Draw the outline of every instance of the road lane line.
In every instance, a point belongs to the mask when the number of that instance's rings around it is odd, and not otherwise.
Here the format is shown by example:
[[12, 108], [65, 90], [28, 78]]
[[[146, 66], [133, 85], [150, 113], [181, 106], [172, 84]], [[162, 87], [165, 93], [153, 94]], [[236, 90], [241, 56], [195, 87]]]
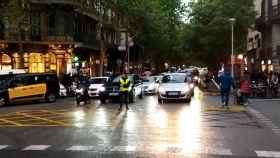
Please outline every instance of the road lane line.
[[69, 151], [89, 151], [94, 149], [96, 147], [92, 146], [83, 146], [80, 145], [76, 146], [72, 146], [69, 148], [65, 150]]
[[40, 151], [48, 149], [48, 148], [52, 146], [49, 145], [29, 145], [31, 146], [27, 146], [27, 147], [22, 150], [24, 151]]
[[255, 151], [258, 157], [263, 157], [276, 158], [280, 158], [280, 152], [276, 151]]
[[2, 150], [8, 147], [10, 145], [0, 145], [0, 150]]
[[39, 117], [30, 115], [28, 114], [23, 113], [19, 112], [18, 113], [20, 114], [27, 117], [33, 118], [38, 120], [42, 120], [50, 123], [53, 123], [64, 126], [66, 126], [68, 125], [63, 122], [51, 120]]
[[17, 122], [4, 119], [0, 119], [0, 121], [5, 122], [9, 124], [15, 125], [18, 126], [23, 126], [23, 124], [17, 123]]
[[274, 124], [272, 120], [267, 117], [263, 114], [259, 112], [253, 108], [252, 107], [248, 107], [249, 111], [260, 121], [263, 123], [269, 128], [276, 134], [278, 134], [278, 131], [275, 129], [280, 129], [277, 125]]

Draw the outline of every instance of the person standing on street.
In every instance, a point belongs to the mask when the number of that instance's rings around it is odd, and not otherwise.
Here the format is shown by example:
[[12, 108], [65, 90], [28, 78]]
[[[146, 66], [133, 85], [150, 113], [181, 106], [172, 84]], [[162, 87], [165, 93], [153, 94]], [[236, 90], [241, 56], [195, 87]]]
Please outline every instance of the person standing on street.
[[240, 83], [241, 100], [241, 104], [245, 106], [249, 105], [248, 104], [248, 98], [250, 95], [250, 81], [248, 75], [245, 75], [242, 79]]
[[279, 81], [278, 75], [277, 72], [274, 72], [272, 75], [271, 79], [272, 87], [272, 91], [273, 97], [277, 97], [278, 95]]
[[231, 87], [235, 88], [234, 86], [234, 82], [232, 76], [231, 76], [229, 71], [227, 70], [229, 69], [225, 69], [224, 73], [219, 78], [220, 89], [222, 105], [222, 108], [227, 107], [229, 110], [229, 105], [228, 107], [229, 101], [229, 97], [231, 89]]
[[122, 108], [122, 105], [125, 104], [126, 104], [126, 110], [130, 109], [129, 108], [128, 105], [129, 99], [128, 101], [129, 97], [129, 91], [130, 81], [127, 74], [124, 74], [120, 79], [120, 91], [119, 89], [120, 93], [120, 105], [119, 109], [121, 112]]

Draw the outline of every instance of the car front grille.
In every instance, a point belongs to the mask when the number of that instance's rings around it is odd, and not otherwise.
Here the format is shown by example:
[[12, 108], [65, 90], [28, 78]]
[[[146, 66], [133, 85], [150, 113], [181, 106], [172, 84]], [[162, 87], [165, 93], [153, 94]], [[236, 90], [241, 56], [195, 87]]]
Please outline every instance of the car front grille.
[[[181, 92], [177, 91], [170, 91], [166, 92], [166, 97], [169, 98], [177, 98], [181, 97]], [[177, 93], [177, 95], [171, 94], [173, 93]]]
[[106, 91], [111, 92], [119, 92], [119, 87], [108, 87], [106, 90]]

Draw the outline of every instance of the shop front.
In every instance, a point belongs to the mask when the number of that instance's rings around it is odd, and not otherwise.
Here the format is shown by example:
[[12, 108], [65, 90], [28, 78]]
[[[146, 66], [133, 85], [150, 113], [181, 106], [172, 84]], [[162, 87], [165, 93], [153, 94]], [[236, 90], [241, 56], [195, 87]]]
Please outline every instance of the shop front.
[[7, 51], [4, 50], [0, 52], [0, 70], [22, 69], [29, 73], [43, 73], [48, 72], [57, 73], [58, 76], [60, 76], [67, 73], [72, 73], [72, 49], [57, 49], [49, 48], [49, 49], [41, 51], [32, 50], [30, 51], [24, 51], [24, 53], [13, 52], [6, 50]]

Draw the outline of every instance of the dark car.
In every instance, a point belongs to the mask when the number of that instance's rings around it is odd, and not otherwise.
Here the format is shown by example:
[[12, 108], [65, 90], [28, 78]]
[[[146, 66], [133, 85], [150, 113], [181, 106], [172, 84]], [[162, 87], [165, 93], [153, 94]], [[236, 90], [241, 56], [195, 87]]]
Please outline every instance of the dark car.
[[[111, 78], [110, 79], [104, 86], [105, 87], [104, 90], [99, 92], [99, 96], [101, 103], [106, 103], [106, 100], [118, 100], [119, 98], [119, 93], [120, 85], [119, 81], [121, 77], [122, 76], [119, 76]], [[135, 97], [137, 96], [141, 99], [142, 99], [144, 95], [144, 91], [143, 84], [139, 76], [138, 75], [130, 74], [128, 77], [130, 81], [129, 94], [129, 102], [133, 102], [135, 101]]]
[[11, 103], [24, 101], [39, 100], [44, 100], [48, 102], [55, 102], [60, 90], [58, 79], [56, 75], [57, 74], [45, 73], [38, 74], [40, 73], [36, 74], [18, 74], [0, 75], [1, 80], [0, 81], [0, 106], [2, 106]]

